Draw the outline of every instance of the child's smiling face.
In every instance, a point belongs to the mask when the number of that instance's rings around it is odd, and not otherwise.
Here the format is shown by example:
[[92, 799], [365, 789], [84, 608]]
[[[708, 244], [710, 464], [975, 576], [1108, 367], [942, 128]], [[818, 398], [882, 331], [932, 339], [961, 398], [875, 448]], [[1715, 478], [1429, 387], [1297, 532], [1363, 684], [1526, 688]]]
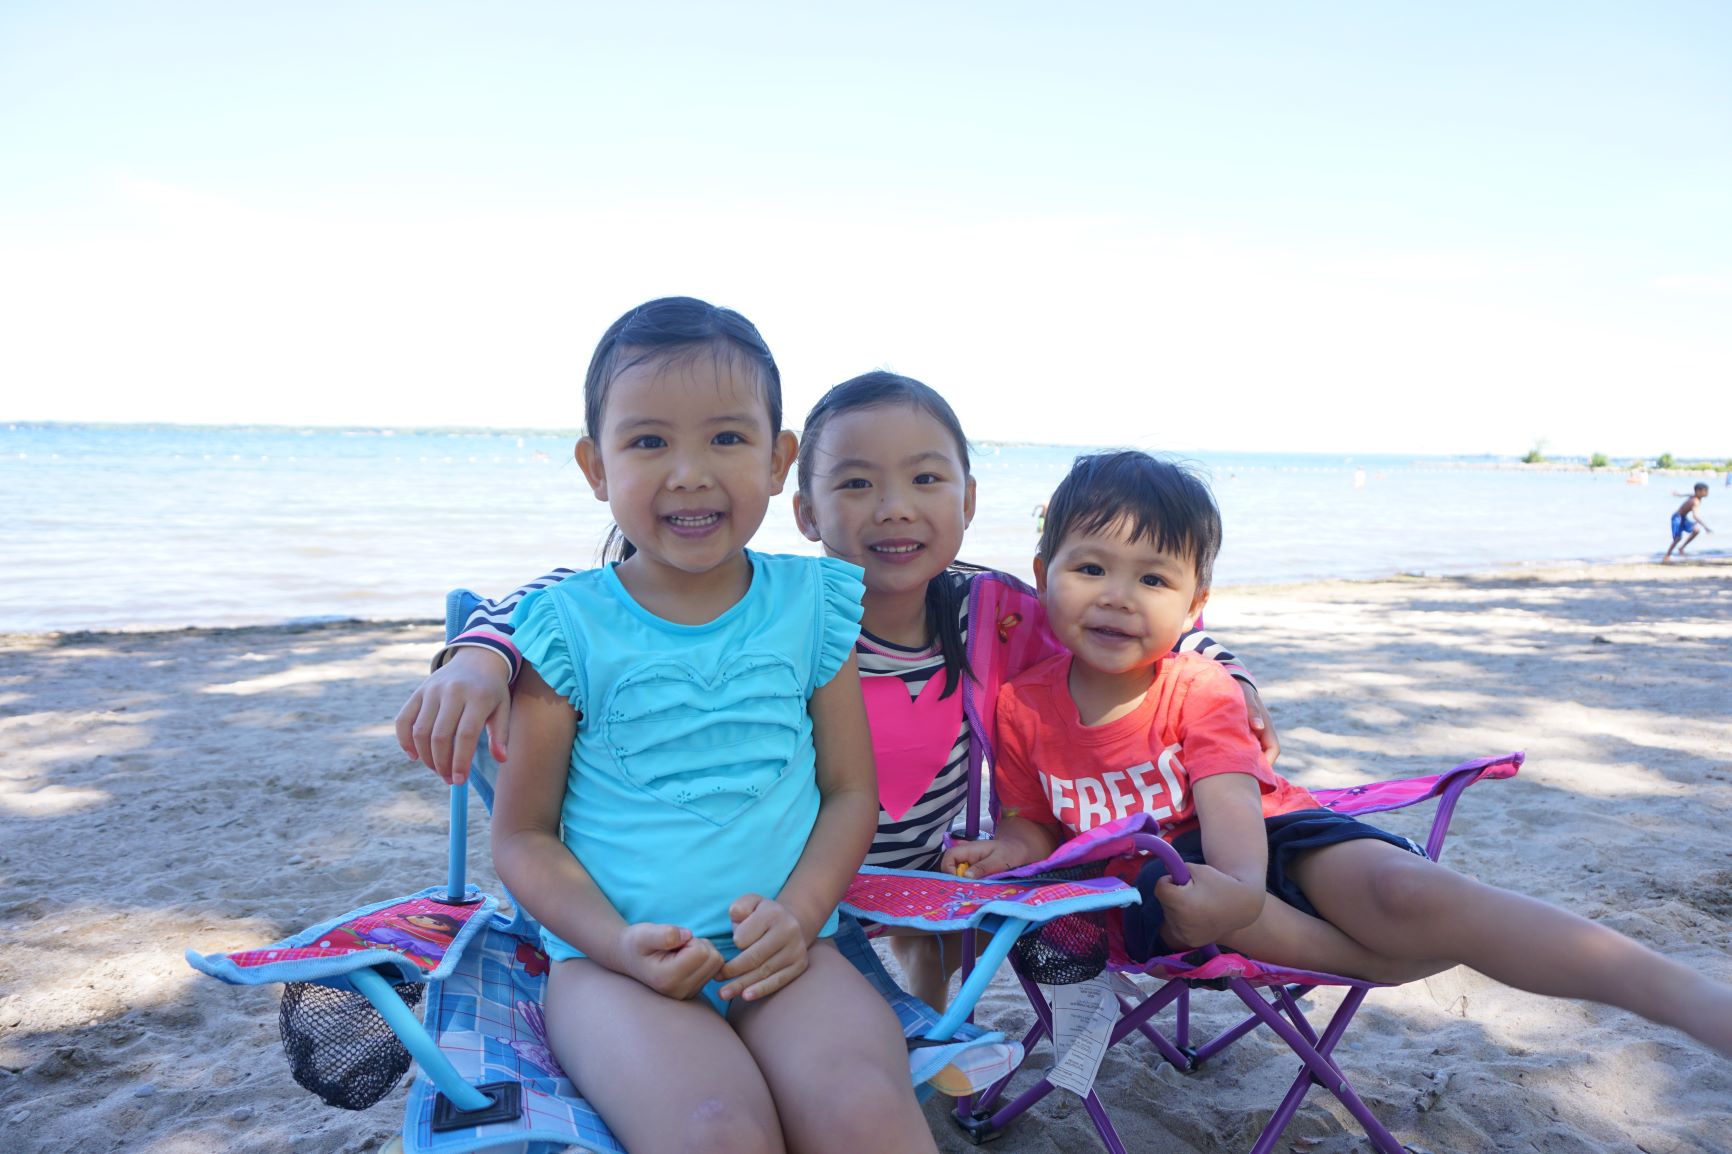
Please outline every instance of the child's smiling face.
[[840, 413], [823, 425], [813, 449], [809, 491], [796, 495], [796, 516], [802, 532], [811, 540], [821, 540], [828, 553], [863, 567], [865, 587], [873, 593], [923, 593], [929, 581], [955, 560], [974, 510], [975, 489], [953, 432], [914, 404], [892, 403]]
[[606, 500], [617, 524], [647, 562], [690, 574], [705, 574], [736, 557], [760, 527], [771, 497], [781, 491], [796, 448], [792, 434], [772, 430], [763, 384], [753, 369], [737, 358], [700, 349], [688, 355], [656, 357], [630, 365], [609, 382], [601, 429], [578, 444], [577, 458], [597, 498]]
[[1149, 669], [1170, 652], [1179, 638], [1195, 621], [1207, 598], [1207, 589], [1200, 590], [1193, 557], [1158, 548], [1148, 539], [1131, 539], [1127, 522], [1122, 517], [1095, 533], [1070, 533], [1048, 559], [1035, 560], [1036, 581], [1050, 624], [1059, 641], [1089, 670], [1115, 676]]

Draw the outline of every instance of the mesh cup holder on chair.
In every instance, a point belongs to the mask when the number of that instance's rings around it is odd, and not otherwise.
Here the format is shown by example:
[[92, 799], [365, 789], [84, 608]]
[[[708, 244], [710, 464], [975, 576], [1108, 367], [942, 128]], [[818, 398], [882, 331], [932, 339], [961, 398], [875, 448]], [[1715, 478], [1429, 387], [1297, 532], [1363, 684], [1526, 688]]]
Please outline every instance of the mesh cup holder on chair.
[[[1107, 962], [1109, 942], [1104, 911], [1068, 915], [1055, 919], [1018, 939], [1010, 953], [1013, 968], [1021, 975], [1043, 985], [1068, 985], [1090, 980], [1104, 971]], [[1023, 880], [1045, 882], [1070, 881], [1099, 877], [1105, 872], [1104, 864], [1096, 862], [1043, 874]]]
[[[330, 1105], [352, 1110], [364, 1110], [379, 1102], [408, 1071], [411, 1057], [376, 1008], [360, 993], [308, 983], [286, 984], [279, 1011], [281, 1037], [295, 1081]], [[394, 985], [395, 992], [411, 1008], [418, 1004], [424, 990], [417, 984]]]

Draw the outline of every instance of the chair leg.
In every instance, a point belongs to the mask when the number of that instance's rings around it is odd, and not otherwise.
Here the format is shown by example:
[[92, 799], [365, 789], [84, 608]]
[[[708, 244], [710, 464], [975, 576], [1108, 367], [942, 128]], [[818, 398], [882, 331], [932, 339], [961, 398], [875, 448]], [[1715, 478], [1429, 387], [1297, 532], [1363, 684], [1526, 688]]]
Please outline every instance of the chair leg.
[[1250, 1154], [1270, 1154], [1313, 1083], [1329, 1091], [1360, 1122], [1373, 1146], [1382, 1154], [1405, 1154], [1403, 1147], [1370, 1111], [1344, 1074], [1329, 1056], [1368, 992], [1360, 987], [1349, 992], [1321, 1037], [1313, 1045], [1308, 1021], [1302, 1031], [1242, 979], [1232, 979], [1228, 984], [1253, 1013], [1279, 1035], [1304, 1063], [1293, 1085], [1254, 1146]]
[[[1174, 983], [1133, 1007], [1120, 997], [1121, 1014], [1109, 1037], [1109, 1048], [1136, 1030], [1148, 1037], [1164, 1059], [1185, 1073], [1193, 1068], [1191, 1056], [1175, 1047], [1171, 1041], [1146, 1024], [1149, 1018], [1188, 992], [1182, 983]], [[1044, 1077], [1001, 1109], [991, 1113], [991, 1105], [999, 1100], [1010, 1080], [1005, 1078], [981, 1095], [973, 1116], [956, 1120], [976, 1143], [992, 1137], [1056, 1088]], [[1052, 1031], [1052, 1010], [1038, 984], [1018, 973], [1028, 1003], [1034, 1010], [1038, 1020], [1025, 1039], [1025, 1055], [1032, 1052], [1033, 1045]], [[1113, 1154], [1123, 1154], [1123, 1146], [1098, 1096], [1092, 1091], [1083, 1101], [1106, 1148]]]
[[1096, 1092], [1091, 1090], [1084, 1100], [1085, 1107], [1109, 1154], [1126, 1154], [1125, 1148]]
[[[1240, 1038], [1263, 1025], [1262, 1019], [1253, 1014], [1247, 1017], [1235, 1026], [1211, 1039], [1197, 1050], [1195, 1056], [1195, 1064], [1200, 1065], [1235, 1042]], [[1314, 986], [1295, 986], [1288, 989], [1290, 999], [1303, 997], [1314, 989]], [[1290, 1000], [1288, 1004], [1293, 1012], [1297, 1013], [1297, 1006]], [[1297, 1015], [1302, 1019], [1304, 1014]]]
[[1137, 1005], [1131, 1005], [1127, 999], [1120, 995], [1121, 1015], [1110, 1036], [1110, 1045], [1115, 1045], [1134, 1029], [1142, 1033], [1158, 1051], [1163, 1059], [1183, 1073], [1192, 1073], [1197, 1067], [1196, 1053], [1169, 1039], [1147, 1023], [1148, 1019], [1170, 1004], [1183, 1000], [1188, 994], [1188, 989], [1181, 983], [1170, 983]]

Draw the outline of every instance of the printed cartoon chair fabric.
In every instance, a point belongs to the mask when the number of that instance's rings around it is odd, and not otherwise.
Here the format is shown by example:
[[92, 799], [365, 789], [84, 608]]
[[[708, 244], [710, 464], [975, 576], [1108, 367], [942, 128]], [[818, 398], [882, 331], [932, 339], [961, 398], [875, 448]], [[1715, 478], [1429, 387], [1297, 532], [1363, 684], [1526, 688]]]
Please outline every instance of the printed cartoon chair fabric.
[[[1269, 1026], [1303, 1062], [1299, 1074], [1252, 1149], [1252, 1154], [1269, 1154], [1312, 1085], [1330, 1090], [1364, 1128], [1373, 1146], [1384, 1154], [1402, 1154], [1404, 1148], [1371, 1113], [1331, 1056], [1374, 982], [1270, 965], [1212, 947], [1137, 964], [1120, 955], [1105, 959], [1119, 999], [1119, 1017], [1109, 1037], [1113, 1046], [1135, 1033], [1151, 1042], [1161, 1058], [1187, 1073], [1259, 1026]], [[978, 679], [969, 683], [965, 707], [974, 729], [976, 796], [981, 761], [989, 761], [997, 690], [1009, 678], [1059, 650], [1032, 589], [1011, 577], [982, 573], [971, 585], [969, 661]], [[1475, 782], [1513, 777], [1522, 766], [1522, 753], [1466, 762], [1444, 773], [1340, 789], [1312, 790], [1322, 806], [1354, 816], [1394, 810], [1433, 798], [1438, 802], [1425, 848], [1437, 860], [1460, 794]], [[1139, 852], [1161, 852], [1176, 882], [1188, 880], [1188, 871], [1159, 836], [1157, 823], [1141, 814], [1125, 817], [1070, 840], [1046, 860], [1000, 875], [1003, 880], [1053, 874]], [[1043, 1077], [1007, 1104], [997, 1107], [1011, 1079], [1006, 1077], [972, 1104], [972, 1111], [959, 1110], [958, 1120], [977, 1143], [993, 1136], [1055, 1088]], [[1251, 1013], [1241, 1023], [1193, 1049], [1190, 1037], [1189, 998], [1194, 988], [1227, 990], [1238, 997]], [[1346, 996], [1320, 1031], [1308, 1021], [1297, 1001], [1318, 986], [1345, 986]], [[1038, 1020], [1022, 1041], [1027, 1051], [1052, 1033], [1052, 1009], [1038, 983], [1019, 971], [1018, 978]], [[1091, 1091], [1084, 1104], [1106, 1148], [1115, 1154], [1125, 1151], [1100, 1098]], [[1171, 1037], [1151, 1026], [1151, 1018], [1171, 1005], [1176, 1013]], [[1149, 975], [1165, 983], [1147, 995], [1125, 975]], [[1064, 925], [1054, 921], [1041, 937]]]
[[[529, 1153], [569, 1149], [609, 1154], [623, 1149], [565, 1076], [548, 1050], [541, 1008], [548, 966], [534, 921], [515, 907], [510, 913], [465, 881], [468, 786], [453, 787], [447, 884], [351, 911], [267, 947], [186, 957], [193, 968], [234, 985], [286, 984], [280, 1024], [296, 1079], [331, 1104], [361, 1110], [381, 1100], [401, 1079], [413, 1058], [420, 1068], [408, 1096], [403, 1141], [408, 1154], [511, 1148]], [[901, 874], [857, 879], [843, 909], [883, 922], [910, 916], [910, 887], [920, 886], [922, 908], [913, 915], [934, 929], [971, 928], [993, 934], [984, 956], [1001, 958], [1025, 928], [1073, 913], [1135, 902], [1135, 889], [1121, 885], [1060, 886]], [[934, 1090], [966, 1095], [1005, 1078], [1022, 1063], [1021, 1045], [967, 1023], [965, 1017], [996, 968], [983, 965], [943, 1016], [895, 986], [854, 918], [845, 916], [835, 942], [894, 1008], [910, 1041], [910, 1076], [923, 1097]], [[490, 811], [497, 765], [480, 750], [469, 780]], [[478, 599], [460, 589], [447, 598], [447, 637], [455, 636]], [[424, 1023], [412, 1010], [425, 994]]]

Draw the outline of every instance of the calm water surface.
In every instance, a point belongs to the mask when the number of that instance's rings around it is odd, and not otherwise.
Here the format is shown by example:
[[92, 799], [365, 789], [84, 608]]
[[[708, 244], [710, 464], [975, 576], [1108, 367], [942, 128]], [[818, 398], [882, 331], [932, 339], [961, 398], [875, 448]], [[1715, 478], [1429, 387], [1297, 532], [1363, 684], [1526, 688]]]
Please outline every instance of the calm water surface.
[[[555, 566], [591, 565], [609, 521], [570, 458], [570, 436], [485, 432], [0, 425], [0, 493], [12, 517], [0, 558], [0, 632], [268, 623], [311, 618], [424, 619], [440, 615], [444, 591], [458, 584], [498, 594]], [[1667, 521], [1687, 478], [1657, 475], [1647, 486], [1627, 484], [1623, 473], [1533, 472], [1444, 459], [1207, 453], [1192, 457], [1209, 471], [1225, 519], [1226, 541], [1215, 572], [1218, 585], [1479, 571], [1523, 563], [1657, 557], [1668, 542]], [[974, 455], [980, 502], [962, 557], [1027, 576], [1036, 533], [1034, 513], [1080, 449], [1037, 445], [980, 445]], [[753, 545], [766, 551], [809, 552], [783, 500], [776, 503]], [[1708, 513], [1732, 497], [1716, 476]], [[1697, 547], [1721, 548], [1711, 535]]]

